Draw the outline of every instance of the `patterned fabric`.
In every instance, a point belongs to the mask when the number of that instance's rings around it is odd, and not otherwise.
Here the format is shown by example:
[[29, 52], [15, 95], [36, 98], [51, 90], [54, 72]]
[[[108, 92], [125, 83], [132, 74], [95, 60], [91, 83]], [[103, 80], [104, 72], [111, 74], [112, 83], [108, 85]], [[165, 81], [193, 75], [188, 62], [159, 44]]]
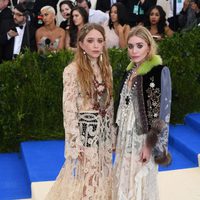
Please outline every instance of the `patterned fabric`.
[[89, 101], [85, 102], [79, 90], [77, 78], [77, 72], [75, 63], [73, 63], [65, 68], [63, 75], [64, 86], [63, 97], [63, 102], [64, 122], [66, 142], [65, 149], [65, 154], [66, 160], [59, 174], [55, 183], [46, 198], [46, 200], [110, 200], [111, 198], [112, 181], [111, 177], [112, 159], [112, 142], [115, 136], [112, 128], [113, 114], [113, 102], [107, 107], [105, 116], [102, 116], [98, 111], [93, 109], [93, 104]]
[[40, 40], [39, 44], [38, 42], [38, 48], [43, 51], [45, 52], [45, 51], [49, 49], [56, 50], [58, 48], [59, 42], [59, 38], [56, 38], [54, 42], [51, 42], [47, 37], [42, 37]]
[[[141, 150], [146, 141], [147, 135], [143, 132], [142, 121], [140, 113], [138, 94], [137, 87], [139, 87], [138, 81], [134, 81], [131, 90], [128, 86], [128, 80], [134, 70], [131, 71], [124, 83], [120, 96], [120, 102], [117, 114], [116, 122], [119, 126], [118, 131], [116, 153], [116, 159], [114, 168], [113, 185], [113, 200], [159, 200], [159, 197], [157, 185], [157, 179], [158, 167], [154, 160], [154, 156], [162, 153], [164, 149], [167, 150], [168, 134], [168, 126], [170, 113], [171, 97], [171, 83], [169, 69], [164, 66], [161, 76], [161, 91], [155, 91], [154, 85], [154, 81], [152, 78], [147, 91], [152, 96], [152, 100], [148, 106], [152, 106], [153, 102], [153, 98], [158, 103], [157, 99], [159, 96], [159, 105], [154, 105], [157, 114], [157, 108], [159, 108], [159, 118], [165, 122], [165, 125], [162, 131], [154, 149], [153, 148], [151, 157], [148, 163], [143, 164], [139, 161]], [[135, 80], [138, 80], [136, 76]]]

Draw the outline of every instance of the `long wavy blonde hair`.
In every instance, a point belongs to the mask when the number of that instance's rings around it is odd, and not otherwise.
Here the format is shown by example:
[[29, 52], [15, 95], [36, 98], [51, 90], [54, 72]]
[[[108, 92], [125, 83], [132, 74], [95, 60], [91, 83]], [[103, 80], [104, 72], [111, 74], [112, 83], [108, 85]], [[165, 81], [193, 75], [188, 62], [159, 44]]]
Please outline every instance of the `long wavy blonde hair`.
[[[74, 62], [75, 61], [78, 68], [78, 78], [82, 93], [85, 101], [91, 98], [93, 98], [94, 90], [94, 76], [92, 68], [90, 59], [89, 58], [84, 52], [79, 43], [84, 41], [85, 38], [88, 33], [93, 29], [99, 31], [102, 35], [105, 42], [105, 33], [104, 29], [101, 25], [94, 23], [86, 23], [80, 31], [78, 36], [77, 45], [77, 49]], [[103, 50], [101, 56], [99, 56], [97, 63], [99, 65], [103, 82], [105, 82], [105, 85], [108, 93], [106, 101], [107, 104], [109, 104], [112, 94], [112, 72], [110, 68], [109, 58], [108, 57], [108, 53], [104, 45]]]

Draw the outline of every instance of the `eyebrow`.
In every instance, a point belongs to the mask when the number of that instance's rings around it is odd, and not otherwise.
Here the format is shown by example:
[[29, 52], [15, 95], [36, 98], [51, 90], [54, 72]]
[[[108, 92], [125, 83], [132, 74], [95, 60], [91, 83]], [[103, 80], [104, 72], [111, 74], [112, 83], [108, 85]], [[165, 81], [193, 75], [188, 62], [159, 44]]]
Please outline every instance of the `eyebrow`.
[[[89, 39], [95, 39], [97, 38], [91, 37], [86, 38]], [[103, 37], [99, 38], [96, 39], [103, 39]]]
[[136, 44], [130, 43], [128, 41], [128, 44], [136, 45], [135, 44], [137, 45], [138, 44], [146, 44], [142, 42], [134, 43]]

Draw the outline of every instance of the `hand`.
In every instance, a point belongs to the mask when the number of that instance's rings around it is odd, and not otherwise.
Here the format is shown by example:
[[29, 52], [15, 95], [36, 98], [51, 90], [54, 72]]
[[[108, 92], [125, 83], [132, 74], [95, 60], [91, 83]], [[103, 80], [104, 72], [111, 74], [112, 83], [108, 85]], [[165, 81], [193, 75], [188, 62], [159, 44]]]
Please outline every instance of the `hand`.
[[145, 144], [142, 148], [140, 155], [140, 160], [139, 161], [145, 164], [146, 163], [148, 163], [151, 155], [151, 148], [146, 146]]
[[12, 37], [10, 38], [17, 36], [19, 34], [17, 32], [13, 30], [9, 30], [7, 33], [9, 37]]
[[124, 31], [124, 26], [123, 26], [119, 24], [118, 24], [116, 28], [118, 34], [122, 34]]

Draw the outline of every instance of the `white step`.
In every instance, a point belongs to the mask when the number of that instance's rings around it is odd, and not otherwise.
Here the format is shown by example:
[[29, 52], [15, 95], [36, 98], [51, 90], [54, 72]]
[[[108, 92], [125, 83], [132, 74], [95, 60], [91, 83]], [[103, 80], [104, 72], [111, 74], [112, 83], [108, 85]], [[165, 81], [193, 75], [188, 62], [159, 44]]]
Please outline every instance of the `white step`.
[[[200, 169], [199, 167], [197, 168], [191, 168], [187, 169], [175, 170], [159, 172], [158, 175], [158, 181], [160, 197], [160, 200], [200, 200]], [[44, 200], [45, 197], [52, 186], [54, 182], [55, 181], [49, 181], [45, 182], [33, 182], [31, 186], [32, 194], [32, 200]]]
[[45, 198], [45, 197], [55, 181], [46, 181], [44, 182], [32, 182], [31, 185], [32, 199], [30, 200], [44, 200]]

